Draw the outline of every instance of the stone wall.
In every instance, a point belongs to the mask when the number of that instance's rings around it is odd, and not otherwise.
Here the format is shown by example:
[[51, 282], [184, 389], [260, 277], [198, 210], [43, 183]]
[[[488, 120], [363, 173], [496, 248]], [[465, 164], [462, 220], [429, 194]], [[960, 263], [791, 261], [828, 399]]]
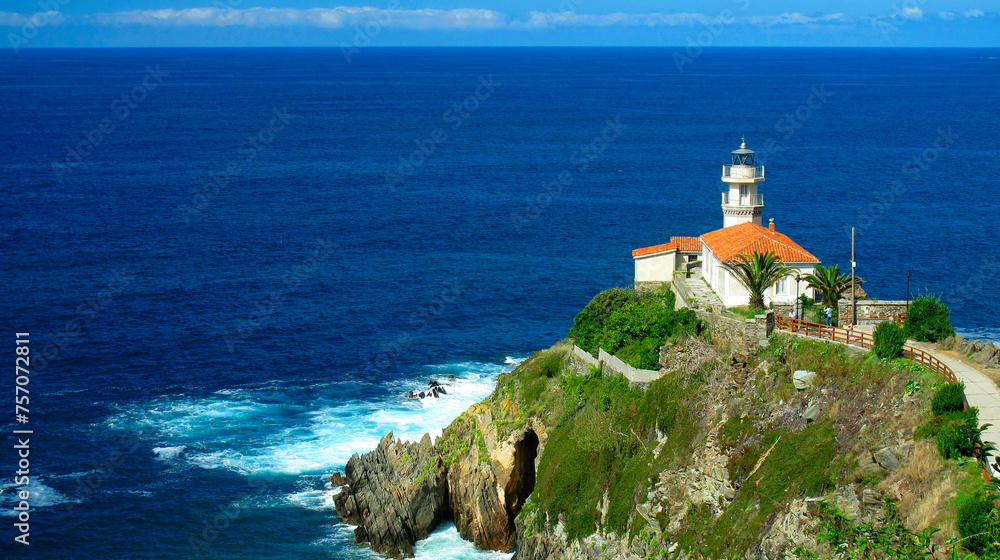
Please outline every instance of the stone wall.
[[640, 282], [635, 282], [634, 287], [635, 291], [641, 293], [649, 291], [654, 291], [660, 288], [659, 287], [670, 283], [666, 281], [638, 281]]
[[707, 324], [713, 340], [716, 344], [738, 351], [746, 352], [758, 348], [767, 346], [768, 338], [775, 328], [775, 314], [773, 309], [749, 319], [740, 320], [701, 310], [695, 310], [696, 315]]
[[[896, 316], [906, 312], [907, 304], [906, 300], [857, 300], [856, 304], [858, 315], [858, 320], [855, 324], [875, 323], [888, 320], [892, 316]], [[852, 323], [852, 308], [850, 299], [841, 299], [838, 303], [839, 324], [845, 326]]]
[[672, 283], [672, 287], [678, 300], [685, 306], [691, 306], [694, 299], [693, 295], [689, 290], [686, 284], [679, 275], [675, 275]]
[[620, 374], [624, 376], [632, 383], [648, 383], [658, 378], [661, 373], [657, 370], [646, 370], [633, 367], [627, 364], [618, 358], [608, 353], [602, 347], [599, 351], [599, 360], [604, 363], [604, 368]]
[[630, 383], [648, 383], [658, 378], [661, 373], [657, 370], [646, 370], [633, 367], [605, 351], [603, 348], [599, 349], [599, 357], [596, 359], [589, 353], [579, 347], [574, 345], [573, 351], [576, 356], [592, 366], [597, 367], [603, 362], [604, 371], [622, 375], [628, 379]]
[[573, 350], [574, 354], [581, 359], [590, 365], [595, 367], [599, 367], [600, 363], [598, 359], [594, 358], [590, 353], [575, 345], [574, 344]]

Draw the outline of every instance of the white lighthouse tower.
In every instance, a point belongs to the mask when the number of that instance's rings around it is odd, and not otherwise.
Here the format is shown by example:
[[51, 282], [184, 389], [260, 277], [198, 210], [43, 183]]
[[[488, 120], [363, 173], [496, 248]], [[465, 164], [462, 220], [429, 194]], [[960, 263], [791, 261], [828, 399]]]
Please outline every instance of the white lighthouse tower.
[[722, 193], [722, 207], [724, 215], [724, 228], [746, 222], [752, 222], [757, 225], [762, 225], [763, 195], [758, 192], [757, 184], [764, 181], [764, 166], [756, 166], [754, 151], [747, 148], [744, 138], [739, 149], [732, 152], [732, 165], [723, 165], [722, 181], [727, 184], [728, 190]]

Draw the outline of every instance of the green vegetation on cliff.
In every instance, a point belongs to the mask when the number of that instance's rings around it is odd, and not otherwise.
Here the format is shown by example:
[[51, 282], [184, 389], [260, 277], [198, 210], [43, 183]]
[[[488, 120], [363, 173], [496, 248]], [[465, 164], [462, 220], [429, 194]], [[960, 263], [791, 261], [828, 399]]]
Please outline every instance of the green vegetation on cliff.
[[[775, 557], [801, 545], [799, 557], [834, 555], [818, 529], [831, 514], [810, 516], [799, 513], [807, 499], [861, 504], [851, 512], [859, 531], [933, 538], [931, 544], [943, 551], [946, 539], [959, 532], [956, 497], [975, 495], [977, 474], [964, 460], [943, 459], [934, 440], [913, 438], [930, 429], [932, 390], [946, 385], [931, 370], [901, 358], [884, 360], [842, 345], [775, 335], [768, 347], [747, 353], [713, 344], [697, 334], [703, 327], [689, 310], [673, 311], [673, 295], [665, 292], [641, 295], [625, 290], [609, 290], [598, 295], [577, 318], [569, 339], [535, 355], [499, 380], [497, 389], [484, 405], [490, 410], [499, 440], [512, 436], [533, 420], [544, 427], [534, 490], [520, 515], [522, 551], [538, 545], [538, 557], [569, 558], [574, 553], [553, 554], [554, 526], [561, 521], [566, 542], [601, 542], [600, 547], [621, 545], [645, 558], [666, 558], [670, 545], [695, 558], [743, 558], [748, 550], [766, 550]], [[669, 340], [684, 362], [647, 386], [630, 386], [625, 378], [606, 374], [572, 357], [572, 343], [596, 353], [599, 346], [621, 357], [650, 338], [657, 349]], [[792, 371], [816, 371], [815, 380], [803, 390], [792, 385]], [[643, 318], [648, 328], [630, 324], [624, 315]], [[933, 437], [959, 417], [939, 421]], [[903, 525], [885, 530], [887, 518]], [[878, 497], [875, 503], [859, 499], [862, 495]]]
[[659, 369], [659, 348], [669, 340], [684, 337], [702, 332], [703, 326], [691, 309], [683, 308], [675, 311], [675, 295], [667, 285], [658, 290], [640, 293], [635, 291], [615, 288], [601, 292], [577, 315], [569, 334], [581, 348], [596, 356], [600, 347], [631, 365], [643, 369]]

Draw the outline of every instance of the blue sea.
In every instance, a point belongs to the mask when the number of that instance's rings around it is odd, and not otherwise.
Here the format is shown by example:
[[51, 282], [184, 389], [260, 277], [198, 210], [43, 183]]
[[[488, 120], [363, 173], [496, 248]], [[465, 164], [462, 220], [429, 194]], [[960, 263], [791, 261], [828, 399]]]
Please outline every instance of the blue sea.
[[[857, 272], [869, 293], [884, 300], [934, 293], [953, 309], [953, 323], [966, 335], [1000, 341], [1000, 192], [998, 188], [1000, 49], [707, 49], [678, 68], [673, 49], [399, 49], [370, 47], [346, 60], [339, 49], [137, 49], [0, 51], [0, 160], [3, 329], [9, 367], [15, 365], [18, 332], [30, 352], [29, 373], [7, 370], [0, 454], [0, 555], [35, 559], [103, 558], [336, 559], [371, 558], [334, 514], [328, 476], [389, 432], [408, 440], [439, 431], [461, 411], [490, 392], [497, 376], [566, 335], [575, 315], [599, 290], [632, 283], [631, 250], [721, 228], [721, 169], [744, 136], [766, 167], [765, 216], [826, 263], [850, 267], [852, 226], [856, 233]], [[509, 558], [506, 554], [477, 552], [446, 525], [418, 547], [417, 558]], [[417, 402], [406, 397], [434, 379], [447, 382], [448, 395]], [[27, 441], [28, 482], [16, 476], [20, 437]], [[19, 515], [27, 519], [28, 547], [17, 542]], [[30, 492], [30, 512], [18, 512], [21, 490]], [[10, 399], [31, 397], [18, 412]]]

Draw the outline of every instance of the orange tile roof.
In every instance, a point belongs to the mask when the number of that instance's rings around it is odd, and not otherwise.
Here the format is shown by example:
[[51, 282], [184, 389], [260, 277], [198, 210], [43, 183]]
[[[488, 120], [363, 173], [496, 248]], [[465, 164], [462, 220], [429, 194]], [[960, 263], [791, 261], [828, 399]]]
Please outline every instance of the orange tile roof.
[[632, 251], [632, 256], [634, 257], [645, 256], [677, 249], [677, 243], [668, 243], [637, 249]]
[[686, 252], [696, 252], [702, 250], [702, 242], [700, 238], [696, 237], [670, 237], [670, 243], [676, 243], [679, 251]]
[[721, 262], [732, 262], [739, 254], [745, 254], [775, 252], [780, 260], [784, 262], [821, 262], [817, 258], [785, 235], [750, 222], [746, 222], [701, 235], [701, 239]]

